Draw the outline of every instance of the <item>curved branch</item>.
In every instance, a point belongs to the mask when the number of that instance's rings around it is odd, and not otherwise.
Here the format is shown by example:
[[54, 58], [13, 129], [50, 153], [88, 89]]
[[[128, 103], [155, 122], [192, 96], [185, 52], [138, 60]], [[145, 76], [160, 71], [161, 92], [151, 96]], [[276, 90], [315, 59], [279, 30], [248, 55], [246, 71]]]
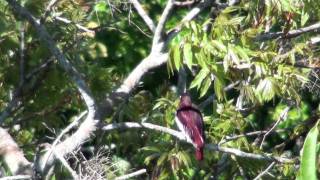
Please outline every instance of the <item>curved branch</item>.
[[24, 175], [32, 175], [32, 172], [31, 163], [25, 158], [23, 153], [17, 144], [7, 131], [2, 128], [0, 128], [0, 154], [3, 158], [4, 163], [6, 164], [10, 171], [13, 175], [23, 174]]
[[[257, 154], [244, 152], [240, 150], [232, 148], [224, 147], [214, 144], [206, 144], [206, 146], [205, 146], [207, 150], [217, 151], [226, 153], [230, 155], [234, 155], [239, 157], [258, 160], [265, 161], [273, 162], [275, 161], [279, 163], [294, 163], [294, 160], [280, 157], [275, 157], [270, 155], [264, 154]], [[188, 141], [184, 134], [175, 130], [161, 126], [149, 123], [123, 122], [125, 123], [115, 123], [107, 125], [102, 128], [102, 130], [108, 131], [118, 129], [124, 129], [141, 128], [150, 129], [169, 134], [179, 139], [179, 140], [187, 142], [191, 144], [193, 143]]]

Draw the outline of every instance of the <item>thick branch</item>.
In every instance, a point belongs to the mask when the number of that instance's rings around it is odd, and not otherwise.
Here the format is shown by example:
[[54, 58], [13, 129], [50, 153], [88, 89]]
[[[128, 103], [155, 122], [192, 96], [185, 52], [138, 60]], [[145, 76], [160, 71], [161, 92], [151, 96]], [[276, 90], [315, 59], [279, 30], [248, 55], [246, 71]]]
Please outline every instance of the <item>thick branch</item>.
[[0, 154], [3, 158], [4, 163], [5, 163], [11, 172], [12, 174], [16, 175], [20, 174], [28, 175], [32, 175], [32, 171], [31, 164], [24, 156], [23, 152], [20, 149], [17, 144], [7, 131], [2, 128], [0, 128]]
[[[116, 123], [105, 126], [101, 129], [108, 131], [116, 129], [123, 129], [142, 128], [149, 129], [158, 131], [166, 133], [171, 135], [179, 139], [179, 140], [187, 142], [192, 144], [192, 142], [188, 142], [186, 138], [183, 133], [176, 131], [172, 129], [153, 124], [149, 123], [140, 123], [130, 122], [127, 122], [123, 123]], [[241, 151], [237, 149], [230, 148], [224, 147], [220, 147], [219, 145], [211, 144], [206, 144], [206, 149], [216, 151], [222, 152], [244, 158], [259, 160], [264, 161], [268, 161], [272, 162], [275, 161], [281, 163], [292, 163], [295, 161], [294, 160], [278, 157], [274, 157], [270, 155], [260, 154], [249, 153]]]
[[117, 90], [118, 93], [130, 93], [135, 86], [139, 83], [142, 77], [143, 76], [152, 69], [160, 66], [167, 62], [168, 58], [168, 53], [163, 53], [165, 54], [160, 54], [150, 55], [141, 62], [129, 75], [124, 81], [122, 85]]

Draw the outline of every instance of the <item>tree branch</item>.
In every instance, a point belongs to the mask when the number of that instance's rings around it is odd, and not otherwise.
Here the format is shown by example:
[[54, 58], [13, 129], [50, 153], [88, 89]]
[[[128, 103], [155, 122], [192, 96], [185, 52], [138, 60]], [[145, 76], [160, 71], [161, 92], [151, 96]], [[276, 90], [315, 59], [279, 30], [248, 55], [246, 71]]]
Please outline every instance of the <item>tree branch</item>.
[[1, 180], [20, 180], [31, 179], [32, 176], [28, 175], [17, 175], [15, 176], [8, 176], [1, 178], [0, 179]]
[[72, 21], [62, 17], [58, 16], [53, 16], [54, 19], [58, 21], [62, 22], [66, 24], [73, 24], [79, 29], [85, 32], [92, 34], [93, 37], [95, 35], [95, 31], [89, 29], [77, 23], [72, 22]]
[[157, 26], [155, 30], [152, 44], [152, 48], [151, 53], [155, 51], [160, 52], [161, 52], [164, 50], [165, 46], [164, 42], [165, 30], [165, 25], [169, 18], [172, 11], [174, 7], [174, 0], [168, 0], [167, 4], [160, 18]]
[[135, 172], [125, 175], [115, 178], [115, 180], [124, 180], [134, 177], [138, 176], [147, 172], [146, 169], [142, 169], [140, 170], [139, 170]]
[[155, 31], [156, 28], [154, 23], [153, 21], [148, 15], [141, 5], [138, 0], [130, 0], [130, 1], [133, 5], [137, 12], [141, 17], [144, 21], [148, 27], [152, 32], [156, 32]]
[[[161, 126], [149, 123], [123, 122], [125, 123], [115, 123], [107, 125], [103, 127], [102, 126], [102, 130], [108, 131], [118, 129], [123, 129], [142, 128], [154, 130], [172, 135], [182, 141], [192, 144], [192, 142], [188, 142], [187, 138], [184, 135], [184, 134], [175, 130]], [[237, 149], [230, 148], [226, 147], [220, 147], [219, 145], [213, 144], [206, 144], [205, 147], [209, 150], [222, 152], [226, 153], [230, 155], [234, 155], [239, 157], [258, 160], [271, 162], [275, 161], [279, 163], [294, 163], [294, 160], [280, 157], [274, 157], [270, 155], [264, 154], [257, 154], [244, 152]]]
[[300, 35], [305, 33], [314, 31], [320, 29], [320, 22], [319, 22], [312, 25], [298, 29], [289, 31], [289, 32], [285, 34], [284, 32], [272, 32], [259, 35], [254, 39], [257, 41], [264, 41], [279, 38], [287, 38], [285, 39], [293, 38]]
[[256, 180], [257, 180], [261, 178], [267, 173], [268, 173], [268, 172], [275, 164], [275, 162], [272, 162], [266, 169], [253, 179]]
[[31, 167], [31, 163], [25, 158], [23, 153], [14, 140], [7, 131], [2, 128], [0, 128], [0, 154], [3, 158], [3, 161], [7, 166], [12, 174], [15, 175], [21, 174], [26, 175], [32, 175], [33, 172]]
[[75, 120], [71, 123], [64, 129], [61, 132], [57, 137], [53, 143], [52, 144], [49, 150], [47, 151], [46, 155], [43, 160], [42, 165], [43, 166], [45, 167], [48, 161], [48, 159], [52, 154], [52, 152], [55, 152], [55, 148], [57, 144], [61, 141], [62, 137], [74, 127], [78, 125], [80, 122], [80, 121], [83, 117], [83, 116], [87, 114], [87, 111], [83, 111], [85, 112], [82, 112], [79, 116], [75, 118]]
[[291, 106], [287, 107], [281, 112], [279, 117], [275, 124], [267, 131], [263, 137], [260, 145], [260, 149], [262, 149], [263, 144], [266, 138], [276, 127], [281, 121], [286, 119], [288, 114], [288, 110], [289, 111], [291, 107], [289, 107]]

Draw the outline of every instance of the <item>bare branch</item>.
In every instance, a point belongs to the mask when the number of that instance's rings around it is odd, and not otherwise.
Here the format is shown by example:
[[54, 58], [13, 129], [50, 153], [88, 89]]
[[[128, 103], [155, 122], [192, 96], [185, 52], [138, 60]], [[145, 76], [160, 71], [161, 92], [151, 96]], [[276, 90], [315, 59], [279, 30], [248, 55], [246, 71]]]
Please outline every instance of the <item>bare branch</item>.
[[74, 180], [78, 180], [78, 176], [79, 177], [76, 172], [72, 169], [68, 163], [64, 158], [63, 156], [58, 153], [57, 154], [54, 150], [54, 154], [59, 160], [62, 164], [69, 172], [72, 176]]
[[[269, 131], [263, 130], [265, 131], [258, 131], [250, 132], [242, 134], [231, 136], [227, 136], [222, 140], [219, 142], [219, 145], [221, 145], [227, 142], [238, 139], [244, 137], [258, 136], [264, 134], [268, 132]], [[282, 129], [281, 130], [273, 131], [274, 133], [286, 131]]]
[[53, 7], [55, 6], [58, 1], [59, 0], [50, 0], [50, 1], [47, 6], [43, 15], [41, 18], [40, 23], [43, 24], [48, 16]]
[[237, 149], [229, 148], [225, 147], [221, 147], [217, 145], [211, 144], [206, 144], [206, 148], [211, 150], [216, 151], [222, 152], [240, 157], [250, 159], [252, 159], [264, 161], [270, 161], [268, 162], [276, 161], [280, 163], [292, 163], [296, 162], [292, 159], [290, 159], [279, 157], [273, 157], [272, 155], [264, 154], [256, 154], [244, 152]]
[[14, 140], [7, 131], [2, 128], [0, 128], [0, 155], [2, 156], [3, 160], [3, 161], [7, 166], [13, 175], [21, 174], [28, 175], [32, 175], [32, 172], [31, 163], [25, 158], [23, 153]]
[[174, 4], [177, 6], [182, 7], [186, 6], [190, 6], [196, 3], [198, 1], [194, 0], [188, 0], [186, 1], [181, 1], [183, 2], [179, 1], [175, 1]]
[[20, 70], [19, 74], [20, 72], [20, 79], [19, 86], [22, 86], [24, 84], [25, 76], [25, 53], [24, 55], [25, 47], [25, 29], [24, 25], [25, 26], [23, 22], [20, 25], [20, 55], [19, 70]]
[[165, 29], [165, 25], [168, 20], [171, 13], [174, 7], [174, 0], [168, 0], [167, 4], [160, 18], [157, 26], [155, 30], [152, 44], [152, 48], [151, 52], [156, 51], [160, 52], [164, 50], [164, 43]]
[[75, 120], [71, 123], [64, 129], [62, 131], [57, 137], [53, 143], [52, 144], [50, 148], [50, 150], [48, 150], [47, 155], [43, 161], [43, 165], [41, 166], [46, 166], [47, 162], [49, 157], [51, 156], [52, 152], [55, 152], [55, 148], [58, 143], [59, 143], [62, 137], [74, 127], [77, 126], [80, 122], [80, 121], [83, 117], [83, 116], [87, 114], [87, 111], [83, 111], [85, 112], [82, 112], [79, 116], [75, 118]]
[[168, 41], [170, 40], [180, 32], [182, 27], [184, 24], [185, 23], [192, 20], [193, 19], [197, 16], [198, 16], [201, 11], [207, 7], [208, 7], [213, 4], [213, 0], [206, 0], [204, 1], [199, 3], [199, 4], [186, 14], [186, 15], [181, 21], [178, 26], [169, 31], [168, 36], [167, 42]]
[[146, 169], [142, 169], [140, 170], [139, 170], [135, 172], [125, 175], [115, 178], [115, 180], [124, 180], [134, 177], [138, 176], [147, 172]]
[[289, 32], [285, 34], [284, 32], [272, 32], [259, 35], [255, 38], [255, 40], [260, 41], [264, 41], [279, 38], [293, 38], [300, 35], [308, 32], [312, 32], [317, 30], [320, 29], [320, 22], [319, 22], [312, 25], [298, 29], [289, 31]]
[[288, 107], [287, 107], [281, 112], [279, 117], [275, 124], [271, 127], [263, 137], [263, 138], [260, 145], [260, 149], [262, 149], [263, 144], [266, 138], [276, 127], [281, 121], [287, 118], [288, 111], [290, 110], [291, 106], [290, 106]]
[[212, 0], [206, 0], [200, 3], [194, 8], [189, 12], [188, 13], [182, 20], [181, 22], [182, 24], [193, 19], [205, 8], [213, 4], [214, 1]]
[[154, 23], [153, 21], [148, 15], [141, 5], [138, 0], [130, 0], [130, 2], [131, 2], [138, 13], [145, 22], [149, 29], [153, 32], [154, 32], [156, 28]]
[[0, 179], [1, 180], [20, 180], [27, 179], [31, 179], [31, 176], [29, 175], [18, 175], [14, 176], [9, 176], [1, 178]]
[[[125, 129], [140, 128], [144, 128], [158, 131], [166, 133], [171, 135], [179, 139], [179, 140], [187, 142], [191, 144], [193, 143], [188, 141], [184, 134], [175, 130], [161, 126], [149, 123], [124, 122], [126, 123], [116, 123], [107, 125], [102, 128], [102, 130], [108, 131], [116, 129]], [[240, 157], [245, 158], [271, 162], [275, 161], [281, 163], [294, 163], [294, 160], [280, 157], [274, 157], [270, 155], [264, 154], [256, 154], [244, 152], [237, 149], [230, 148], [224, 147], [220, 147], [219, 145], [211, 144], [207, 144], [205, 145], [206, 149], [216, 151], [222, 152]]]
[[95, 35], [95, 31], [89, 29], [77, 23], [72, 22], [72, 21], [62, 17], [58, 16], [53, 16], [54, 19], [58, 21], [62, 22], [66, 24], [73, 24], [79, 29], [85, 32], [92, 34], [93, 37]]
[[320, 41], [320, 36], [317, 36], [315, 37], [310, 38], [309, 42], [308, 40], [308, 45], [311, 46], [318, 44]]
[[275, 162], [272, 162], [266, 169], [253, 179], [256, 180], [257, 180], [261, 178], [267, 173], [268, 173], [268, 172], [275, 164]]
[[[102, 128], [102, 130], [107, 131], [118, 129], [125, 129], [140, 128], [144, 128], [148, 129], [155, 130], [169, 134], [183, 141], [187, 141], [187, 139], [184, 135], [184, 134], [172, 129], [157, 125], [149, 123], [142, 123], [130, 122], [126, 122], [124, 123], [115, 123], [107, 125]], [[192, 143], [191, 141], [190, 143]]]
[[120, 87], [121, 88], [118, 88], [116, 92], [121, 93], [125, 93], [127, 94], [131, 92], [134, 87], [139, 83], [142, 77], [143, 76], [152, 69], [160, 66], [164, 64], [168, 59], [168, 53], [160, 54], [155, 53], [150, 55], [141, 62], [129, 75], [124, 81]]

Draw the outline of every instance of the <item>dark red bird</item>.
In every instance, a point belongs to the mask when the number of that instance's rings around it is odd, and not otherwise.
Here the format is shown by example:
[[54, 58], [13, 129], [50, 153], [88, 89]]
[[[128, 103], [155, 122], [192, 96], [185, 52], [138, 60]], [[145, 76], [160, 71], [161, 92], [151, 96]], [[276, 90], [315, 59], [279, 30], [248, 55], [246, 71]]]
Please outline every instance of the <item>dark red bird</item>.
[[202, 160], [203, 158], [203, 149], [205, 144], [204, 127], [203, 119], [201, 113], [196, 107], [192, 106], [192, 102], [190, 97], [188, 94], [184, 93], [180, 98], [180, 102], [179, 107], [176, 113], [176, 119], [175, 119], [179, 129], [183, 132], [189, 141], [193, 143], [193, 144], [196, 149], [196, 153], [195, 153], [197, 161], [198, 160]]

